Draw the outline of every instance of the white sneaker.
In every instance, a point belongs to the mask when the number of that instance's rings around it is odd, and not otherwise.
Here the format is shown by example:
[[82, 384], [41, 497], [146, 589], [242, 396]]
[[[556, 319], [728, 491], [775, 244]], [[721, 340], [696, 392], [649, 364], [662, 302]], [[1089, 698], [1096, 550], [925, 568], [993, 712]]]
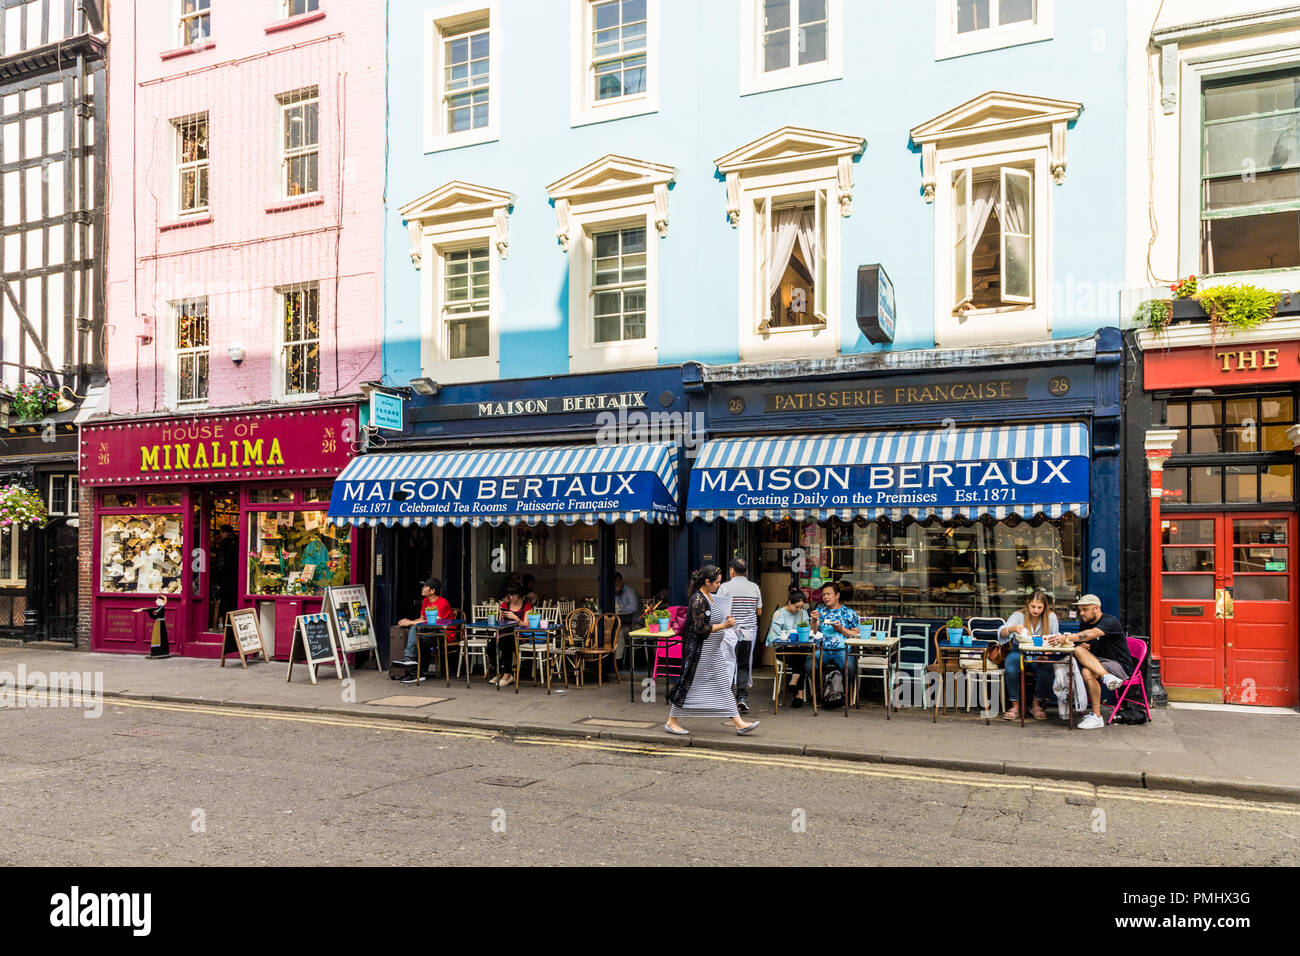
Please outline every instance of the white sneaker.
[[1081, 730], [1101, 729], [1106, 725], [1101, 717], [1090, 712], [1075, 726]]
[[1124, 681], [1115, 675], [1109, 673], [1102, 677], [1102, 682], [1109, 691], [1114, 692], [1123, 686]]

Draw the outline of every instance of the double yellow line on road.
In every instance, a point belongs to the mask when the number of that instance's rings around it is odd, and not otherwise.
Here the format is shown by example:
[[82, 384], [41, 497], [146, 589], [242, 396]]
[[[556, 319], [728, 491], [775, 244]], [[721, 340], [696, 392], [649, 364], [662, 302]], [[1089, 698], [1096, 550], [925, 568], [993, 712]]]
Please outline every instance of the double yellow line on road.
[[[710, 750], [705, 747], [658, 747], [648, 744], [525, 735], [512, 735], [514, 743], [532, 746], [687, 759], [905, 781], [937, 785], [1051, 793], [1089, 798], [1300, 817], [1300, 808], [1174, 793], [1156, 793], [1124, 788], [993, 779], [992, 775], [958, 771], [929, 771], [853, 763], [822, 758], [742, 753]], [[389, 719], [238, 708], [106, 697], [105, 706], [178, 713], [427, 735], [488, 741], [502, 735], [489, 729], [442, 727]]]

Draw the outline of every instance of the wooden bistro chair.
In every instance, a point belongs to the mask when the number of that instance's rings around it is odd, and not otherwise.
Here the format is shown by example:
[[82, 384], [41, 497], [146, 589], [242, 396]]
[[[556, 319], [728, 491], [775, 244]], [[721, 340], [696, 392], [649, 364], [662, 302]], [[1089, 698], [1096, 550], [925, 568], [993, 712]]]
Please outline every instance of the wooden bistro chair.
[[598, 687], [603, 686], [603, 672], [602, 659], [607, 656], [611, 659], [617, 682], [621, 685], [621, 677], [618, 672], [616, 651], [618, 635], [622, 622], [616, 613], [604, 613], [597, 624], [593, 618], [593, 626], [582, 646], [578, 647], [574, 656], [577, 671], [578, 685], [582, 686], [586, 661], [592, 660], [596, 662], [598, 677]]
[[555, 664], [562, 672], [566, 688], [568, 687], [568, 672], [571, 667], [575, 670], [575, 679], [579, 677], [580, 653], [597, 631], [595, 614], [589, 608], [574, 608], [567, 616], [563, 627], [558, 634], [556, 645], [553, 649]]

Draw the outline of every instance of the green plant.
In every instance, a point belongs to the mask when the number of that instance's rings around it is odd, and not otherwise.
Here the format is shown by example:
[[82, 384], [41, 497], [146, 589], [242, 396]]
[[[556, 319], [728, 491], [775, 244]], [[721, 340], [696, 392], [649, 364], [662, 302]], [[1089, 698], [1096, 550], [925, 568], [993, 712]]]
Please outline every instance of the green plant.
[[1196, 295], [1198, 287], [1198, 282], [1196, 276], [1190, 274], [1187, 278], [1178, 280], [1170, 286], [1171, 291], [1175, 299], [1185, 299], [1190, 298]]
[[58, 395], [57, 390], [48, 384], [38, 382], [21, 384], [15, 387], [10, 402], [11, 411], [16, 414], [19, 420], [33, 420], [38, 418], [48, 410], [54, 408]]
[[946, 627], [953, 628], [960, 628], [964, 629], [965, 625], [963, 620], [960, 616], [955, 616], [946, 621]]
[[1160, 299], [1149, 299], [1139, 304], [1134, 313], [1133, 320], [1135, 324], [1159, 333], [1169, 325], [1172, 311], [1172, 304], [1170, 300]]
[[1209, 316], [1212, 324], [1229, 326], [1236, 330], [1246, 330], [1256, 327], [1274, 315], [1283, 294], [1249, 285], [1239, 284], [1230, 284], [1209, 287], [1201, 290], [1196, 298]]
[[644, 615], [643, 620], [644, 625], [648, 630], [653, 623], [656, 627], [660, 616], [656, 611], [649, 611]]

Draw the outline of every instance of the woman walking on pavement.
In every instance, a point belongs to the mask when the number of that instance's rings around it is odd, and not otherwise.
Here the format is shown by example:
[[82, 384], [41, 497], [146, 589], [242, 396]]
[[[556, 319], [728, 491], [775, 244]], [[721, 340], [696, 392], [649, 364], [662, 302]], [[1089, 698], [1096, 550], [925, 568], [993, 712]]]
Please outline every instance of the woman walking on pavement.
[[670, 711], [664, 730], [672, 735], [685, 735], [690, 733], [677, 722], [680, 715], [729, 717], [738, 734], [748, 734], [760, 724], [757, 720], [747, 724], [740, 716], [732, 688], [735, 670], [735, 620], [713, 596], [721, 585], [722, 572], [715, 565], [706, 565], [692, 575], [688, 600], [689, 612], [683, 635], [681, 676], [669, 693]]

